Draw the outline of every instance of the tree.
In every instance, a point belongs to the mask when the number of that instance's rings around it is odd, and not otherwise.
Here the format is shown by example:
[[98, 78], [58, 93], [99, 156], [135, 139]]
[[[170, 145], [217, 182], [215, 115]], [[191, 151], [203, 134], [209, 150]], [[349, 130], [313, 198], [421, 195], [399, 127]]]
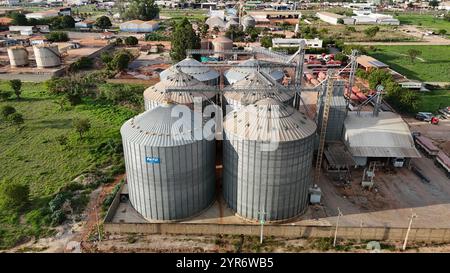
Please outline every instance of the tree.
[[0, 182], [0, 208], [4, 209], [8, 209], [19, 210], [21, 209], [28, 203], [30, 190], [28, 185], [16, 182], [11, 181], [7, 181], [3, 180], [5, 181]]
[[272, 47], [273, 43], [272, 45], [272, 36], [264, 35], [266, 36], [261, 37], [260, 42], [261, 46], [266, 47], [264, 48], [268, 48]]
[[132, 56], [130, 52], [124, 50], [116, 53], [110, 63], [109, 67], [112, 69], [120, 71], [122, 71], [129, 67], [128, 66], [131, 60], [132, 60]]
[[352, 26], [346, 26], [345, 29], [346, 31], [351, 32], [356, 32], [356, 28]]
[[136, 19], [146, 21], [156, 19], [159, 15], [159, 9], [154, 0], [132, 0], [128, 1], [120, 1], [118, 7], [119, 5], [119, 11], [121, 15], [122, 19], [131, 20]]
[[75, 129], [79, 134], [79, 138], [82, 139], [84, 133], [88, 132], [90, 130], [91, 126], [90, 120], [86, 118], [77, 118], [73, 120], [73, 125]]
[[447, 34], [447, 30], [445, 29], [439, 29], [438, 34], [443, 36]]
[[112, 25], [112, 24], [109, 17], [107, 16], [101, 16], [96, 19], [95, 27], [102, 29], [107, 29], [111, 27]]
[[139, 42], [137, 38], [133, 36], [129, 36], [125, 38], [125, 45], [129, 46], [133, 46], [138, 44], [138, 42]]
[[49, 33], [51, 34], [46, 35], [47, 40], [51, 42], [64, 42], [69, 41], [69, 38], [67, 32], [56, 31], [54, 32]]
[[419, 105], [421, 99], [417, 92], [410, 90], [403, 90], [405, 91], [401, 93], [400, 100], [400, 107], [403, 111], [410, 112], [415, 112], [417, 109]]
[[348, 60], [348, 56], [342, 53], [337, 53], [334, 57], [335, 60], [343, 62], [347, 62]]
[[344, 20], [341, 18], [340, 17], [337, 21], [338, 24], [344, 24]]
[[12, 92], [8, 91], [6, 91], [0, 90], [0, 100], [2, 101], [6, 101], [12, 94]]
[[17, 99], [20, 99], [22, 84], [22, 83], [20, 79], [14, 79], [9, 81], [10, 87], [14, 90], [15, 96], [16, 94]]
[[435, 0], [431, 0], [430, 2], [429, 0], [429, 6], [435, 8], [438, 6], [439, 6], [439, 1]]
[[13, 125], [19, 125], [24, 123], [24, 120], [22, 114], [15, 112], [17, 113], [14, 113], [8, 116], [7, 120]]
[[375, 89], [377, 85], [382, 84], [383, 84], [388, 81], [393, 81], [392, 75], [387, 71], [382, 69], [377, 69], [372, 71], [368, 77], [369, 86], [371, 89]]
[[416, 58], [422, 54], [423, 53], [419, 50], [412, 48], [408, 50], [407, 53], [411, 61], [411, 63], [414, 63]]
[[16, 113], [16, 109], [12, 106], [8, 105], [5, 105], [0, 108], [0, 117], [5, 120], [7, 120], [10, 115]]
[[447, 12], [444, 16], [444, 20], [448, 22], [450, 22], [450, 12]]
[[364, 30], [365, 35], [368, 37], [372, 37], [377, 36], [375, 35], [379, 32], [380, 28], [377, 26], [372, 26], [374, 27], [369, 27]]
[[199, 27], [201, 36], [202, 37], [204, 38], [207, 37], [209, 28], [209, 25], [205, 23], [201, 23], [200, 25], [200, 29]]
[[62, 29], [74, 28], [75, 26], [75, 21], [73, 17], [68, 15], [65, 15], [61, 17], [58, 17], [60, 22], [59, 23], [59, 27]]
[[200, 39], [193, 29], [191, 24], [187, 18], [184, 18], [180, 23], [176, 25], [174, 30], [172, 34], [172, 40], [171, 38], [172, 46], [170, 55], [173, 60], [177, 62], [183, 60], [186, 56], [186, 49], [200, 49]]
[[23, 26], [27, 25], [28, 23], [28, 21], [25, 15], [21, 13], [19, 13], [15, 12], [11, 14], [10, 17], [13, 21], [12, 20], [12, 25]]

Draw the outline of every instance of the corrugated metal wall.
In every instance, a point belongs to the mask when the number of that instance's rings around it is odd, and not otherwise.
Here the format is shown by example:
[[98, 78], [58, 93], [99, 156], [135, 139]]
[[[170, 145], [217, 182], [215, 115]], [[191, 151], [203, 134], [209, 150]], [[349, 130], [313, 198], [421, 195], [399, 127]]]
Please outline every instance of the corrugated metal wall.
[[279, 143], [278, 149], [269, 152], [261, 151], [261, 142], [238, 139], [228, 139], [225, 133], [225, 139], [223, 143], [223, 194], [228, 205], [240, 215], [249, 219], [258, 219], [258, 212], [263, 211], [267, 213], [266, 220], [279, 220], [291, 218], [300, 214], [307, 208], [308, 200], [308, 192], [311, 181], [311, 172], [314, 144], [314, 134], [306, 138], [295, 141]]
[[[326, 141], [338, 141], [342, 139], [343, 128], [344, 126], [344, 121], [347, 115], [347, 103], [343, 95], [344, 94], [345, 82], [343, 81], [335, 81], [334, 86], [333, 94], [327, 126]], [[319, 107], [318, 116], [318, 131], [320, 131], [321, 126], [322, 122], [323, 108], [323, 103], [320, 103]]]
[[[215, 141], [197, 141], [187, 145], [172, 147], [156, 147], [146, 146], [124, 140], [123, 141], [125, 160], [130, 198], [133, 207], [147, 219], [156, 220], [172, 220], [188, 218], [207, 208], [213, 202], [215, 195]], [[148, 163], [145, 157], [158, 158], [160, 163]]]

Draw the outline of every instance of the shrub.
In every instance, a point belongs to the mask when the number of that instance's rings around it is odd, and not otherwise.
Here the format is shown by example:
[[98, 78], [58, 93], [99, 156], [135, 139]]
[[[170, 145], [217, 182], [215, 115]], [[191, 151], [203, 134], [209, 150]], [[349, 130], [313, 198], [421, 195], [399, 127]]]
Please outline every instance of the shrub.
[[5, 101], [11, 97], [12, 93], [13, 92], [8, 91], [4, 91], [0, 90], [0, 99], [1, 101]]
[[127, 38], [126, 36], [124, 43], [125, 41], [125, 45], [129, 46], [133, 46], [138, 44], [138, 42], [139, 42], [137, 38], [133, 36], [128, 36]]
[[0, 208], [7, 209], [20, 210], [28, 203], [30, 190], [28, 185], [16, 182], [8, 181], [4, 181], [0, 182]]
[[2, 119], [6, 119], [12, 114], [16, 113], [16, 109], [12, 106], [8, 105], [5, 105], [0, 108], [0, 116]]
[[46, 38], [51, 42], [64, 42], [69, 41], [69, 38], [67, 33], [65, 32], [55, 31], [57, 32], [51, 32], [50, 34], [46, 35]]

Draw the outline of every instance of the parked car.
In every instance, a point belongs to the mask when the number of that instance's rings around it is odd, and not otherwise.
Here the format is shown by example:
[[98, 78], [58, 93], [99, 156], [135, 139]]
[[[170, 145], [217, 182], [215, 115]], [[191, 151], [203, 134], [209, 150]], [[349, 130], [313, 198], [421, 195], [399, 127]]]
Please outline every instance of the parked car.
[[444, 118], [450, 118], [450, 107], [445, 107], [447, 108], [440, 109], [439, 112]]
[[415, 118], [418, 120], [423, 121], [427, 121], [427, 122], [431, 121], [431, 119], [433, 116], [433, 114], [429, 112], [419, 112], [417, 113]]

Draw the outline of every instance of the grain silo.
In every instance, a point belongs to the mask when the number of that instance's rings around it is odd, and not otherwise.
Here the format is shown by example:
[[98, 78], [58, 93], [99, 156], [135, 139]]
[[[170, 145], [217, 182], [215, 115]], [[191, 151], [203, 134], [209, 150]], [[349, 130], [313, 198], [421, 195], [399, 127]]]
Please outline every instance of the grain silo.
[[292, 218], [304, 212], [308, 203], [308, 193], [311, 182], [312, 161], [314, 148], [314, 137], [317, 126], [302, 113], [271, 98], [265, 98], [238, 111], [234, 111], [227, 115], [224, 122], [223, 163], [223, 195], [228, 205], [239, 215], [247, 219], [256, 220], [260, 212], [266, 213], [266, 219], [270, 221], [283, 220]]
[[7, 51], [10, 62], [11, 67], [27, 66], [29, 63], [28, 55], [29, 56], [28, 52], [26, 48], [22, 46], [11, 46], [13, 47], [8, 47]]
[[[197, 96], [202, 102], [203, 106], [210, 104], [215, 98], [215, 92], [196, 92], [192, 90], [206, 88], [206, 85], [180, 70], [175, 73], [167, 76], [167, 78], [146, 89], [143, 94], [144, 96], [145, 110], [149, 110], [154, 108], [159, 105], [163, 104], [167, 99], [177, 104], [187, 105], [190, 109], [194, 109], [194, 100]], [[173, 88], [188, 89], [187, 91], [173, 92], [167, 92], [167, 88]]]
[[[251, 104], [268, 97], [273, 98], [287, 105], [292, 105], [294, 98], [294, 94], [286, 88], [280, 84], [272, 82], [259, 72], [254, 70], [252, 73], [230, 85], [224, 88], [224, 102], [234, 110], [246, 105]], [[250, 90], [247, 92], [244, 90]]]
[[[214, 141], [194, 137], [202, 128], [201, 115], [192, 111], [188, 112], [190, 116], [180, 120], [179, 116], [173, 117], [176, 105], [172, 104], [164, 104], [143, 113], [125, 122], [121, 129], [130, 201], [133, 207], [147, 220], [177, 220], [192, 217], [208, 207], [213, 202], [215, 195], [215, 146]], [[174, 128], [184, 128], [184, 131], [174, 130]]]
[[225, 28], [225, 22], [222, 18], [217, 16], [212, 16], [214, 17], [209, 17], [205, 22], [209, 27], [210, 30], [212, 30], [216, 27], [220, 29], [221, 30]]
[[61, 63], [61, 56], [58, 47], [58, 45], [54, 44], [41, 44], [39, 45], [34, 45], [33, 48], [34, 53], [36, 62], [38, 68], [43, 68], [59, 66]]
[[237, 21], [233, 19], [231, 20], [230, 20], [226, 23], [225, 28], [226, 29], [228, 30], [229, 29], [233, 27], [239, 27], [239, 25], [238, 21]]
[[244, 30], [244, 31], [249, 27], [255, 27], [256, 25], [256, 21], [253, 17], [249, 15], [245, 15], [242, 19], [242, 23]]
[[[230, 39], [224, 36], [220, 36], [218, 37], [212, 41], [212, 43], [214, 51], [228, 51], [233, 49], [233, 41]], [[215, 56], [218, 57], [223, 57], [226, 55], [224, 54], [216, 53]]]
[[224, 75], [227, 84], [232, 84], [237, 81], [242, 79], [258, 69], [258, 66], [261, 66], [260, 69], [262, 71], [269, 74], [276, 81], [280, 82], [284, 79], [284, 74], [282, 70], [275, 68], [269, 67], [270, 63], [271, 62], [259, 60], [252, 58], [241, 63], [236, 67], [234, 67], [225, 72]]
[[204, 65], [200, 62], [192, 58], [188, 57], [183, 60], [165, 70], [160, 73], [160, 79], [165, 80], [170, 75], [176, 74], [178, 70], [181, 70], [182, 72], [194, 77], [197, 80], [209, 85], [214, 85], [218, 84], [219, 78], [220, 76], [218, 72]]
[[[341, 80], [334, 82], [330, 108], [328, 118], [326, 137], [325, 136], [326, 141], [338, 141], [342, 140], [342, 135], [344, 126], [344, 122], [347, 115], [347, 102], [344, 96], [345, 82]], [[317, 123], [320, 129], [321, 128], [323, 112], [323, 99], [321, 96], [319, 99], [319, 106], [317, 110]]]

